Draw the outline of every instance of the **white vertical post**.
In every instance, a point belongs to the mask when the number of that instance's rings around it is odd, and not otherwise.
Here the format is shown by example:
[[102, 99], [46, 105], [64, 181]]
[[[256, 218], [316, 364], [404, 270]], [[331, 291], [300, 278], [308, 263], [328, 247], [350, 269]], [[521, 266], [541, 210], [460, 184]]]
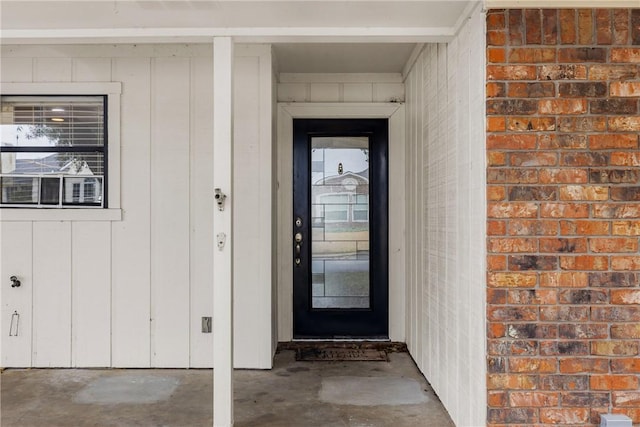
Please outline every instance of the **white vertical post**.
[[229, 427], [233, 425], [233, 271], [232, 243], [233, 239], [232, 209], [234, 196], [232, 179], [233, 174], [233, 40], [229, 37], [215, 37], [213, 43], [213, 61], [214, 71], [213, 82], [213, 117], [214, 129], [213, 152], [214, 186], [212, 190], [219, 189], [226, 197], [223, 206], [223, 210], [219, 210], [217, 199], [214, 205], [214, 213], [213, 224], [214, 232], [213, 279], [213, 347], [214, 364], [213, 405], [213, 427]]

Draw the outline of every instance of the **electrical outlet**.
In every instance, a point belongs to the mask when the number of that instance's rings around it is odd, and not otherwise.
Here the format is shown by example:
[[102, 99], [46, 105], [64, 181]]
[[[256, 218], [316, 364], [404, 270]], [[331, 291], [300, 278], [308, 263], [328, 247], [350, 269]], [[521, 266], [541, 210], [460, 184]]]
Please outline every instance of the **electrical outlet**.
[[202, 333], [211, 333], [212, 331], [212, 317], [202, 317]]

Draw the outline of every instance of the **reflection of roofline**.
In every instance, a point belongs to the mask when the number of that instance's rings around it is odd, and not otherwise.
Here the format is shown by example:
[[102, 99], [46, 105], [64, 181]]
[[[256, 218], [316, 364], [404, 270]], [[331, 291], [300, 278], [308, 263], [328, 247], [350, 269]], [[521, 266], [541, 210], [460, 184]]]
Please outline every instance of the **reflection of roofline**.
[[[15, 159], [15, 170], [11, 173], [24, 174], [32, 173], [41, 174], [59, 174], [70, 170], [70, 166], [77, 162], [76, 158], [62, 162], [59, 156], [65, 153], [56, 152], [40, 158], [31, 158]], [[85, 176], [94, 175], [94, 172], [90, 165], [86, 160], [82, 160], [80, 166], [82, 167], [76, 171], [73, 175], [81, 175]]]
[[[368, 175], [368, 169], [363, 170], [363, 171], [356, 173], [349, 171], [345, 172], [341, 175], [333, 175], [326, 177], [322, 178], [314, 183], [314, 185], [318, 185], [319, 184], [335, 178], [345, 178], [349, 176], [357, 177], [364, 180], [368, 183], [369, 182]], [[368, 176], [362, 175], [366, 173], [366, 174]]]

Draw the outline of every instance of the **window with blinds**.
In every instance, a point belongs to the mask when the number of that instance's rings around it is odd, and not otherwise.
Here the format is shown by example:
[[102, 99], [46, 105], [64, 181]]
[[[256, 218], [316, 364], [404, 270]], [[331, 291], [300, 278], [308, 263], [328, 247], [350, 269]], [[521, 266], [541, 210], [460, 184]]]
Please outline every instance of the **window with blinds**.
[[0, 207], [107, 207], [106, 175], [107, 171], [106, 96], [2, 96], [0, 120]]

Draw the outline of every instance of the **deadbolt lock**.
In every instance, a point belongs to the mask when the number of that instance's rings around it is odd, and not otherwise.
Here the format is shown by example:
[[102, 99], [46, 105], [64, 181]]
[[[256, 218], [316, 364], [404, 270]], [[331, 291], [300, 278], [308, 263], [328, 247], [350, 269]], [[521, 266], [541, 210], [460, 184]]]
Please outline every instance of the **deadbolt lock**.
[[301, 245], [303, 238], [303, 237], [301, 232], [297, 232], [294, 236], [295, 246], [295, 262], [296, 266], [300, 266], [301, 262]]

